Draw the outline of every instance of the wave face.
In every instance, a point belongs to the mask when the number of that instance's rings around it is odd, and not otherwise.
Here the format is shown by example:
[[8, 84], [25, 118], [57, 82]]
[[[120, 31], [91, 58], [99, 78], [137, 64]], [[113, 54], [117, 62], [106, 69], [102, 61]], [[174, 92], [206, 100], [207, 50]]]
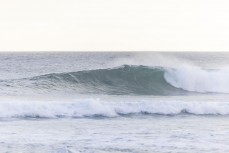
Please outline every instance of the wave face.
[[13, 80], [4, 80], [0, 82], [0, 86], [8, 91], [13, 88], [14, 92], [20, 91], [26, 93], [35, 92], [42, 93], [59, 92], [83, 94], [94, 94], [117, 95], [182, 95], [198, 93], [229, 93], [229, 70], [206, 70], [195, 67], [180, 67], [179, 69], [158, 67], [134, 66], [125, 65], [117, 68], [81, 71], [64, 73], [55, 73], [28, 78]]
[[12, 80], [8, 82], [5, 86], [10, 87], [15, 87], [15, 85], [25, 88], [35, 89], [47, 91], [73, 91], [77, 93], [88, 94], [88, 93], [97, 94], [120, 95], [128, 95], [132, 94], [141, 95], [171, 95], [184, 94], [185, 92], [184, 90], [176, 88], [167, 82], [164, 77], [165, 69], [159, 67], [131, 66], [126, 65], [117, 68], [109, 69], [102, 69], [83, 71], [64, 73], [56, 73], [44, 75], [18, 80]]

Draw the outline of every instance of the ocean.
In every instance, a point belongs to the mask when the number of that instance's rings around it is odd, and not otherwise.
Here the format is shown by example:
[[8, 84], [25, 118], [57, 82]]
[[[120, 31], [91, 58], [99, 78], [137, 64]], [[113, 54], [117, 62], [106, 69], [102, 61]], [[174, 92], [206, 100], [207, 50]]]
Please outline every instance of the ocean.
[[229, 153], [229, 53], [215, 52], [43, 52], [7, 53], [1, 52], [0, 57], [0, 152], [9, 153], [105, 153], [196, 153], [204, 152], [217, 153]]

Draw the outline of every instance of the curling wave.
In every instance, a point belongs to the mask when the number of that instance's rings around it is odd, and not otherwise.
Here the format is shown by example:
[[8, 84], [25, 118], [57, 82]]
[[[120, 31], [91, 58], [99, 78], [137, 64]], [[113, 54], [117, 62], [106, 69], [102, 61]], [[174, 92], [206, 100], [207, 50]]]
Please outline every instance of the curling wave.
[[3, 87], [12, 88], [14, 91], [18, 89], [18, 90], [23, 91], [23, 89], [36, 90], [47, 92], [56, 91], [73, 92], [82, 94], [86, 94], [90, 93], [95, 94], [122, 95], [129, 95], [133, 94], [138, 95], [181, 95], [193, 93], [229, 93], [229, 70], [225, 69], [221, 70], [206, 70], [196, 67], [187, 66], [185, 67], [180, 67], [176, 69], [172, 68], [157, 67], [137, 66], [133, 66], [126, 65], [116, 68], [91, 70], [74, 72], [62, 73], [53, 73], [34, 77], [30, 78], [26, 78], [17, 80], [4, 80], [0, 82], [0, 87], [5, 86]]

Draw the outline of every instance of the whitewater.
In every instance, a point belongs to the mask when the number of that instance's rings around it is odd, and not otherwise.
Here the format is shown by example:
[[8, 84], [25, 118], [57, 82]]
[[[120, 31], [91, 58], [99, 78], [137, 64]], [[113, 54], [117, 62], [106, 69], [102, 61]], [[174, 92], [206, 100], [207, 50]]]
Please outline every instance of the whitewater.
[[0, 152], [56, 152], [60, 153], [81, 152], [89, 153], [94, 152], [141, 152], [145, 153], [160, 152], [228, 152], [229, 117], [229, 67], [228, 63], [229, 53], [204, 53], [182, 52], [178, 53], [172, 52], [165, 53], [157, 52], [134, 52], [124, 53], [118, 52], [98, 53], [86, 52], [58, 52], [37, 53], [0, 53], [0, 148]]

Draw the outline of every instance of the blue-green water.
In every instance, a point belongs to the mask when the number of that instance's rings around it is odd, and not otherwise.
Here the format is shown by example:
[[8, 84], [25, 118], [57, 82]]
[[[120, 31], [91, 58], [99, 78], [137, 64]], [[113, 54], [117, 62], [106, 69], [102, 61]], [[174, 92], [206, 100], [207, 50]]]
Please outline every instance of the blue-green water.
[[229, 104], [229, 79], [228, 53], [194, 53], [190, 52], [182, 53], [137, 52], [133, 53], [101, 53], [0, 53], [0, 134], [0, 147], [3, 152], [97, 152], [145, 152], [149, 153], [156, 152], [228, 152], [228, 136], [229, 130], [228, 126]]

